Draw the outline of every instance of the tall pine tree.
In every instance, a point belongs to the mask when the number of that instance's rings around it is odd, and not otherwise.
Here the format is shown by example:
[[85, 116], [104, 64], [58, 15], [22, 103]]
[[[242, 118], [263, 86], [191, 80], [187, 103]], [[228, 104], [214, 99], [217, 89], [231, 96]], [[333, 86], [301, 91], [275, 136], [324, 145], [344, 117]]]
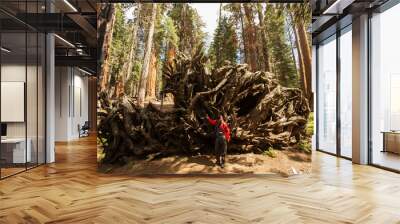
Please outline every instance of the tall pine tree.
[[267, 32], [268, 40], [268, 46], [272, 60], [272, 70], [277, 76], [279, 80], [281, 85], [288, 87], [297, 87], [299, 82], [297, 74], [296, 66], [292, 56], [291, 49], [287, 38], [285, 34], [285, 16], [283, 8], [273, 4], [267, 4], [265, 11], [265, 21]]
[[214, 33], [213, 41], [210, 47], [209, 53], [212, 64], [215, 67], [219, 67], [223, 64], [225, 60], [235, 63], [239, 62], [238, 61], [238, 43], [237, 36], [234, 25], [229, 21], [227, 17], [223, 16], [220, 21]]

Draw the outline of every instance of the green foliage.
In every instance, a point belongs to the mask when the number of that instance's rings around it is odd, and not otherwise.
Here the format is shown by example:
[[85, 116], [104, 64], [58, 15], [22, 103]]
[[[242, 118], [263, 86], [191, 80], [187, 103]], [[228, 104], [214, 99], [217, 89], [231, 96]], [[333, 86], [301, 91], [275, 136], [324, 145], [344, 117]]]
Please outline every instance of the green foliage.
[[277, 155], [276, 151], [271, 147], [270, 147], [265, 151], [264, 150], [263, 155], [268, 156], [272, 158], [275, 158]]
[[202, 31], [205, 25], [201, 18], [195, 9], [191, 7], [188, 3], [174, 3], [171, 10], [167, 14], [174, 22], [175, 27], [180, 32], [177, 32], [178, 36], [178, 50], [187, 54], [191, 55], [195, 50], [197, 46], [204, 43], [205, 33]]
[[113, 38], [111, 48], [111, 53], [110, 55], [112, 63], [111, 64], [111, 82], [114, 84], [116, 77], [122, 68], [127, 54], [129, 53], [126, 46], [129, 46], [129, 38], [127, 38], [130, 34], [130, 26], [126, 22], [125, 12], [126, 8], [121, 4], [116, 4], [115, 8], [116, 12], [116, 16], [114, 25]]
[[310, 141], [314, 131], [314, 113], [311, 112], [309, 115], [308, 120], [305, 131], [306, 133], [305, 138], [301, 140], [299, 144], [298, 143], [298, 148], [302, 151], [306, 152], [307, 153], [311, 153], [312, 149], [311, 141]]
[[97, 138], [97, 145], [102, 146], [107, 146], [108, 145], [107, 140], [106, 138]]
[[231, 20], [230, 22], [227, 17], [223, 16], [220, 21], [215, 31], [213, 41], [210, 48], [209, 53], [210, 58], [214, 67], [220, 67], [224, 62], [226, 60], [233, 62], [237, 62], [238, 58], [238, 42], [236, 33], [234, 25]]
[[138, 83], [140, 79], [140, 75], [142, 67], [142, 62], [135, 59], [132, 70], [132, 74], [128, 80], [126, 80], [125, 89], [125, 93], [129, 95], [133, 95], [132, 90], [136, 89], [137, 83]]
[[155, 37], [155, 41], [160, 49], [160, 51], [164, 50], [165, 51], [170, 47], [175, 47], [178, 45], [178, 41], [179, 37], [178, 37], [176, 28], [174, 24], [174, 21], [169, 17], [165, 15], [163, 15], [160, 19], [160, 20], [156, 27]]
[[297, 70], [292, 54], [290, 45], [286, 37], [285, 32], [285, 18], [286, 16], [283, 8], [272, 4], [267, 4], [265, 11], [265, 21], [267, 34], [269, 42], [268, 41], [268, 46], [272, 60], [272, 65], [273, 71], [279, 79], [281, 85], [288, 87], [297, 87], [299, 83], [299, 78], [297, 74]]
[[311, 11], [310, 4], [287, 4], [286, 7], [287, 11], [291, 14], [291, 19], [294, 20], [295, 23], [300, 22], [306, 25], [307, 28], [310, 24], [312, 20], [312, 15]]
[[[291, 25], [285, 23], [301, 21], [308, 27], [311, 16], [309, 4], [277, 4], [261, 3], [264, 20], [264, 27], [259, 26], [258, 16], [255, 3], [245, 3], [254, 5], [250, 7], [253, 11], [253, 23], [258, 36], [257, 43], [257, 64], [262, 64], [263, 57], [260, 52], [263, 46], [260, 38], [261, 30], [264, 28], [272, 72], [276, 74], [281, 85], [288, 87], [298, 87], [299, 81], [296, 65], [287, 33]], [[165, 3], [158, 4], [153, 43], [153, 49], [156, 53], [157, 61], [157, 81], [156, 88], [158, 93], [162, 88], [161, 69], [166, 62], [169, 50], [174, 49], [174, 52], [182, 52], [186, 54], [192, 54], [197, 47], [205, 42], [205, 34], [203, 30], [205, 25], [197, 11], [189, 3]], [[135, 42], [133, 67], [129, 77], [125, 84], [125, 93], [129, 94], [135, 89], [140, 77], [151, 14], [152, 4], [139, 3], [131, 4], [116, 4], [116, 18], [113, 29], [113, 38], [110, 50], [110, 86], [114, 86], [122, 68], [128, 57], [131, 44]], [[227, 60], [235, 63], [244, 62], [243, 58], [246, 53], [244, 40], [248, 34], [242, 32], [242, 25], [247, 26], [243, 3], [227, 3], [222, 5], [222, 12], [210, 46], [207, 53], [210, 59], [207, 63], [208, 70], [221, 66]], [[137, 21], [139, 25], [136, 34], [132, 34], [133, 28]], [[127, 11], [132, 12], [133, 18], [127, 19]], [[215, 7], [221, 6], [216, 3]]]
[[307, 124], [306, 129], [306, 135], [308, 136], [312, 136], [314, 132], [314, 114], [312, 111], [309, 115]]
[[245, 59], [244, 56], [244, 48], [243, 44], [244, 44], [242, 29], [242, 22], [241, 18], [244, 16], [241, 10], [241, 4], [239, 3], [227, 3], [223, 5], [223, 8], [226, 13], [227, 12], [230, 22], [235, 25], [235, 29], [237, 33], [238, 37], [238, 45], [239, 57], [238, 59], [240, 63], [244, 63]]
[[306, 152], [307, 153], [311, 153], [312, 149], [310, 148], [312, 148], [311, 143], [309, 140], [301, 140], [299, 144], [298, 143], [298, 148], [302, 151]]

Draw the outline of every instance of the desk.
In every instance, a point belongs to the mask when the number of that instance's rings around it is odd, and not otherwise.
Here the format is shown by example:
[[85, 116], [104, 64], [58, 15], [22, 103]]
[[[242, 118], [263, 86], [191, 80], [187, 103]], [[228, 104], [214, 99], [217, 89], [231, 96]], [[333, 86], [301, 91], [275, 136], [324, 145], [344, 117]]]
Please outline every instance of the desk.
[[[31, 146], [32, 144], [31, 139], [28, 138], [25, 142], [25, 138], [7, 138], [5, 139], [1, 139], [1, 159], [5, 160], [5, 163], [12, 163], [17, 164], [22, 163], [31, 162]], [[25, 147], [26, 141], [28, 143], [26, 149], [26, 153], [25, 151]]]
[[384, 131], [386, 132], [381, 132], [383, 135], [383, 148], [382, 152], [390, 152], [398, 154], [400, 154], [400, 132], [398, 131]]

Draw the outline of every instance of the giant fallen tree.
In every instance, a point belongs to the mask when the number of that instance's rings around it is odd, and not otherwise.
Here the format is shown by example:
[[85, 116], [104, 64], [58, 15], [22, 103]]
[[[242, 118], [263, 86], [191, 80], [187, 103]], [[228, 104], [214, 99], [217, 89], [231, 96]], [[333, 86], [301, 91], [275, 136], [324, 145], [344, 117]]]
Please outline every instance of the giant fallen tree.
[[110, 100], [105, 93], [100, 93], [98, 104], [98, 137], [101, 143], [105, 156], [102, 162], [107, 163], [124, 163], [128, 159], [151, 159], [165, 156], [181, 154], [191, 155], [213, 153], [213, 131], [206, 121], [206, 115], [214, 116], [222, 113], [232, 130], [232, 139], [228, 147], [228, 153], [262, 153], [270, 148], [281, 149], [296, 148], [299, 143], [305, 136], [305, 128], [310, 109], [307, 100], [299, 89], [281, 87], [272, 73], [264, 72], [250, 72], [246, 64], [232, 64], [228, 62], [223, 66], [209, 72], [206, 67], [207, 59], [201, 48], [191, 57], [179, 53], [173, 62], [166, 64], [163, 70], [164, 95], [169, 94], [173, 96], [173, 109], [165, 110], [161, 107], [150, 102], [141, 108], [134, 99], [127, 96], [117, 99]]

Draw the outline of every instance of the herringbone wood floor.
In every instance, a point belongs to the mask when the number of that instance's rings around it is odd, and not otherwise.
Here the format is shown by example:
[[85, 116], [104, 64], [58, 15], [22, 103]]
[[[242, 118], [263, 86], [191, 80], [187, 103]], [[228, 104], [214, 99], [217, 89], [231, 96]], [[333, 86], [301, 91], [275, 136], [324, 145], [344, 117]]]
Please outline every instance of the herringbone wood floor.
[[328, 223], [400, 223], [400, 175], [371, 167], [352, 165], [349, 161], [316, 152], [313, 156], [313, 174], [308, 176], [298, 176], [287, 178], [276, 176], [226, 176], [220, 177], [192, 176], [134, 177], [105, 175], [96, 172], [96, 145], [94, 137], [68, 144], [57, 146], [57, 163], [40, 167], [22, 174], [0, 181], [0, 223], [172, 223]]

